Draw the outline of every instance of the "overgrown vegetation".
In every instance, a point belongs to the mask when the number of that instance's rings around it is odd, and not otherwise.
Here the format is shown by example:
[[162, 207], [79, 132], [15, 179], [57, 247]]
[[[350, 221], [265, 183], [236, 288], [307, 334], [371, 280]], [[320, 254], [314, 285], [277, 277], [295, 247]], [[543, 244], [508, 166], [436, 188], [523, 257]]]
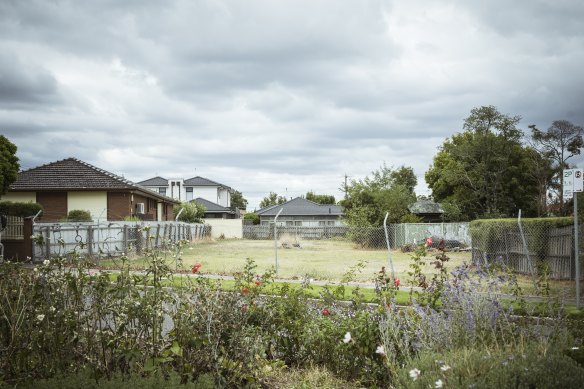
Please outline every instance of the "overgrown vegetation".
[[[190, 268], [191, 277], [175, 277], [175, 266], [181, 269], [182, 241], [175, 249], [166, 252], [148, 251], [146, 270], [140, 273], [131, 272], [128, 257], [120, 258], [118, 274], [96, 271], [89, 262], [80, 260], [74, 255], [48, 260], [33, 269], [10, 263], [0, 266], [0, 383], [25, 387], [39, 383], [84, 383], [88, 377], [105, 385], [125, 379], [143, 387], [166, 379], [171, 388], [182, 384], [203, 387], [282, 387], [280, 381], [289, 382], [288, 372], [302, 372], [289, 387], [318, 387], [311, 375], [316, 374], [329, 387], [469, 387], [484, 387], [495, 382], [504, 387], [511, 383], [558, 382], [568, 388], [582, 382], [584, 370], [576, 353], [582, 345], [582, 327], [566, 320], [561, 305], [550, 304], [539, 318], [526, 302], [528, 316], [516, 318], [513, 309], [501, 303], [502, 288], [514, 280], [498, 268], [483, 268], [476, 271], [465, 265], [446, 272], [448, 254], [442, 249], [435, 256], [435, 265], [442, 269], [411, 297], [411, 307], [396, 306], [394, 298], [402, 282], [383, 268], [376, 276], [376, 305], [366, 304], [360, 288], [346, 288], [366, 267], [360, 260], [346, 272], [340, 283], [322, 288], [315, 300], [308, 281], [295, 288], [287, 284], [273, 285], [273, 271], [258, 272], [255, 262], [248, 259], [243, 270], [235, 276], [234, 289], [226, 290], [215, 280], [197, 275], [205, 269], [199, 262]], [[412, 256], [413, 279], [423, 279], [414, 264], [426, 258], [425, 247]]]

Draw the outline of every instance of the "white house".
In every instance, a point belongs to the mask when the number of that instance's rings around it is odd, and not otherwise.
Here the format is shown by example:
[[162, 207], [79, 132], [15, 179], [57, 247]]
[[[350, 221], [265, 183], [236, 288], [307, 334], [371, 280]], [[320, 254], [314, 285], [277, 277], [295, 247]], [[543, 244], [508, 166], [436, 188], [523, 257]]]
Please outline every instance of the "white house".
[[226, 208], [231, 207], [231, 195], [233, 189], [227, 186], [199, 176], [184, 180], [182, 179], [167, 179], [160, 177], [156, 177], [139, 182], [138, 184], [162, 195], [164, 195], [180, 201], [189, 201], [201, 198]]

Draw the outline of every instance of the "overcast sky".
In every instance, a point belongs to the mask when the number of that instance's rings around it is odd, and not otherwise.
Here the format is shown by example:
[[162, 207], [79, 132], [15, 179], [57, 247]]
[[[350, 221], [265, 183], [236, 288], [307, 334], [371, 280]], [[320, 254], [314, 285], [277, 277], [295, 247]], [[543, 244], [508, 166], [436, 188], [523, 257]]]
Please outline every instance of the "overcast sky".
[[584, 0], [446, 1], [273, 0], [53, 1], [1, 0], [0, 5], [0, 132], [16, 144], [23, 170], [72, 156], [137, 182], [159, 175], [166, 178], [188, 178], [200, 175], [244, 192], [252, 211], [270, 190], [291, 198], [312, 191], [339, 197], [345, 173], [352, 179], [360, 179], [381, 166], [412, 166], [418, 178], [417, 194], [428, 194], [423, 177], [443, 140], [462, 130], [462, 122], [474, 106], [495, 105], [502, 113], [522, 116], [521, 129], [533, 123], [543, 130], [559, 118], [584, 126]]

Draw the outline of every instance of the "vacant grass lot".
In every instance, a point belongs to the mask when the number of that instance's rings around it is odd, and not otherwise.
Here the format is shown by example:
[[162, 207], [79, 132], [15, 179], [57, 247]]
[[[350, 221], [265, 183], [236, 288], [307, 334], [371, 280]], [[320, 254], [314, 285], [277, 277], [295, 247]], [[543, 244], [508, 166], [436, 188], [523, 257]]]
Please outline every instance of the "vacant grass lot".
[[[340, 240], [300, 240], [300, 248], [291, 247], [292, 242], [284, 239], [279, 242], [278, 251], [278, 279], [300, 279], [307, 277], [323, 281], [338, 282], [348, 270], [364, 260], [365, 266], [361, 273], [357, 274], [355, 281], [364, 282], [371, 282], [384, 265], [389, 273], [388, 254], [386, 250], [373, 250], [363, 249], [351, 242]], [[275, 266], [275, 249], [273, 240], [199, 240], [182, 248], [183, 269], [189, 269], [196, 263], [201, 263], [200, 274], [230, 275], [242, 271], [247, 258], [253, 259], [258, 266], [257, 272], [261, 273]], [[391, 254], [397, 276], [404, 285], [408, 284], [412, 253], [404, 253], [395, 249]], [[556, 296], [573, 298], [575, 294], [575, 283], [571, 281], [558, 281], [550, 280], [550, 292]], [[448, 270], [464, 263], [471, 263], [471, 254], [467, 252], [447, 252], [450, 260], [447, 264]], [[535, 294], [532, 277], [528, 275], [518, 275], [519, 283], [525, 294]], [[438, 251], [430, 251], [425, 260], [426, 264], [423, 270], [425, 274], [430, 275], [437, 272], [431, 263]], [[131, 267], [138, 269], [145, 268], [145, 258], [136, 258], [131, 260]], [[112, 260], [103, 260], [100, 265], [110, 268], [117, 268], [120, 262]], [[171, 251], [163, 253], [173, 267], [175, 262], [175, 253]], [[291, 248], [282, 248], [282, 242], [289, 242]]]
[[[384, 265], [390, 271], [387, 250], [373, 250], [361, 249], [351, 242], [345, 241], [329, 241], [305, 240], [300, 243], [300, 248], [283, 248], [280, 241], [278, 249], [278, 278], [297, 279], [308, 277], [318, 280], [333, 281], [341, 279], [345, 272], [363, 260], [367, 264], [362, 272], [357, 275], [357, 281], [371, 281]], [[199, 272], [226, 275], [230, 275], [243, 270], [246, 258], [252, 258], [258, 266], [258, 271], [263, 272], [275, 266], [275, 249], [273, 241], [263, 240], [209, 240], [195, 242], [183, 248], [182, 253], [183, 266], [189, 269], [198, 261], [202, 266]], [[410, 253], [403, 253], [399, 251], [392, 251], [392, 258], [397, 276], [405, 282], [411, 261]], [[449, 253], [451, 267], [470, 261], [470, 253]], [[144, 259], [139, 258], [132, 260], [133, 265], [138, 268], [144, 266]], [[433, 257], [428, 257], [426, 268], [427, 273], [436, 272], [429, 263]], [[115, 265], [110, 261], [105, 261], [101, 263], [106, 266]], [[174, 253], [168, 252], [168, 257], [173, 259]]]

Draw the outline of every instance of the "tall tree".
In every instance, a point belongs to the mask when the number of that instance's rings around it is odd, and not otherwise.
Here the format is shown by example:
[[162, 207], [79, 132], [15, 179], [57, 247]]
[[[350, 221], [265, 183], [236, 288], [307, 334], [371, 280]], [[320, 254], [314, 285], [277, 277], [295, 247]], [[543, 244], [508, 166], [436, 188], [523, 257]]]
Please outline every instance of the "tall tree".
[[274, 205], [279, 205], [284, 203], [287, 201], [285, 197], [277, 195], [275, 192], [270, 192], [259, 204], [260, 208], [263, 208]]
[[306, 199], [314, 202], [320, 204], [334, 204], [336, 203], [335, 198], [333, 195], [326, 195], [318, 194], [318, 195], [311, 191], [308, 191], [306, 195]]
[[235, 210], [236, 208], [240, 208], [244, 209], [247, 207], [248, 201], [249, 200], [245, 199], [240, 191], [235, 191], [231, 193], [231, 209]]
[[384, 165], [379, 169], [371, 173], [371, 177], [367, 177], [362, 180], [353, 180], [347, 187], [347, 198], [341, 202], [344, 209], [345, 219], [349, 225], [358, 226], [381, 226], [387, 211], [390, 216], [390, 222], [397, 223], [408, 211], [408, 206], [414, 203], [417, 199], [413, 190], [416, 184], [416, 179], [411, 168], [401, 167], [396, 171]]
[[18, 158], [16, 155], [17, 147], [7, 139], [4, 135], [0, 135], [0, 195], [5, 194], [8, 190], [9, 186], [17, 179], [20, 167]]
[[470, 114], [464, 121], [462, 133], [456, 134], [444, 142], [425, 176], [428, 185], [432, 191], [433, 197], [437, 202], [449, 202], [460, 210], [461, 218], [469, 220], [481, 217], [513, 216], [519, 208], [527, 215], [535, 215], [537, 207], [532, 194], [536, 191], [534, 178], [528, 176], [528, 151], [521, 143], [522, 131], [516, 127], [521, 117], [502, 115], [493, 105], [472, 109]]
[[565, 213], [563, 196], [560, 194], [563, 186], [563, 170], [570, 167], [568, 160], [574, 156], [579, 155], [584, 144], [583, 136], [584, 132], [583, 128], [565, 120], [556, 120], [552, 124], [546, 131], [541, 131], [534, 125], [528, 126], [532, 131], [531, 138], [536, 148], [547, 158], [552, 161], [553, 175], [553, 187], [557, 191], [559, 200], [561, 213]]

